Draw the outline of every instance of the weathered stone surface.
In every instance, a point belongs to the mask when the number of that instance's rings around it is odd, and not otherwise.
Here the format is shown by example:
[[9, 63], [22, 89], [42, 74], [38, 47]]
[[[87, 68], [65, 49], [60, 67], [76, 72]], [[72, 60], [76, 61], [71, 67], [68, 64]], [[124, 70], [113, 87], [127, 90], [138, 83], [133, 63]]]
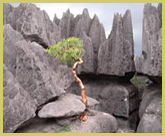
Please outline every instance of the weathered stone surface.
[[[42, 11], [33, 4], [29, 4], [21, 3], [18, 7], [14, 8], [8, 15], [7, 17], [7, 21], [4, 23], [9, 23], [13, 28], [14, 29], [21, 33], [27, 40], [34, 41], [40, 41], [40, 44], [44, 47], [48, 47], [46, 46], [52, 45], [60, 41], [61, 39], [61, 34], [56, 24], [54, 23], [50, 20], [48, 15], [44, 10]], [[7, 14], [5, 13], [4, 13], [5, 15]]]
[[154, 99], [158, 98], [156, 97], [160, 98], [162, 93], [162, 90], [161, 85], [157, 85], [151, 84], [151, 85], [145, 88], [142, 95], [142, 100], [140, 104], [139, 111], [139, 116], [141, 119], [144, 113], [145, 113], [146, 109], [150, 104], [153, 100]]
[[100, 47], [98, 55], [98, 67], [97, 71], [99, 74], [114, 75], [119, 76], [123, 76], [127, 73], [130, 73], [135, 71], [134, 60], [134, 53], [133, 49], [134, 47], [133, 36], [132, 25], [131, 12], [128, 10], [127, 10], [123, 17], [119, 13], [115, 14], [113, 22], [112, 30], [107, 40], [105, 40], [103, 44]]
[[80, 38], [83, 42], [83, 46], [85, 51], [85, 55], [83, 57], [83, 63], [82, 65], [78, 67], [78, 74], [88, 73], [89, 74], [94, 72], [94, 52], [92, 43], [92, 39], [85, 34], [85, 32], [83, 32], [81, 37]]
[[127, 118], [123, 118], [118, 116], [119, 117], [115, 117], [118, 123], [119, 128], [117, 132], [118, 133], [132, 133], [136, 132], [137, 126], [139, 122], [139, 118], [138, 111], [137, 109], [136, 111], [134, 111], [130, 114], [128, 120]]
[[106, 39], [105, 35], [105, 31], [103, 25], [101, 24], [100, 23], [98, 18], [97, 15], [93, 15], [95, 16], [93, 17], [89, 33], [89, 37], [91, 37], [92, 41], [93, 48], [94, 52], [94, 70], [95, 74], [97, 72], [98, 62], [98, 53], [100, 46], [105, 40]]
[[87, 36], [89, 33], [89, 32], [92, 20], [90, 17], [87, 9], [84, 9], [82, 15], [77, 15], [79, 16], [75, 17], [74, 22], [73, 34], [72, 35], [74, 36], [81, 37], [83, 33], [84, 32]]
[[[97, 110], [99, 106], [99, 102], [96, 100], [92, 98], [87, 96], [88, 103], [87, 104], [87, 109], [90, 109]], [[75, 95], [79, 100], [81, 100], [81, 96]]]
[[[54, 23], [57, 24], [61, 32], [61, 37], [63, 38], [67, 38], [73, 36], [79, 37], [83, 42], [83, 45], [85, 50], [85, 54], [83, 57], [84, 62], [82, 66], [81, 65], [78, 71], [78, 74], [89, 73], [94, 73], [94, 68], [97, 69], [97, 64], [95, 67], [94, 62], [95, 61], [97, 61], [97, 55], [94, 56], [94, 50], [95, 46], [98, 46], [97, 49], [97, 53], [100, 43], [103, 42], [105, 39], [105, 34], [104, 27], [99, 23], [98, 17], [93, 17], [97, 19], [94, 19], [93, 23], [92, 24], [92, 20], [90, 17], [87, 9], [84, 9], [82, 14], [78, 15], [74, 18], [73, 14], [71, 12], [70, 14], [69, 8], [63, 15], [62, 19], [58, 19], [55, 14], [54, 21]], [[97, 29], [95, 32], [94, 29]], [[99, 26], [99, 27], [97, 26], [98, 24]], [[91, 34], [94, 33], [96, 34]], [[99, 43], [98, 42], [99, 39]]]
[[7, 22], [7, 17], [9, 13], [13, 11], [14, 7], [13, 9], [13, 6], [7, 3], [3, 3], [3, 24], [6, 24]]
[[138, 126], [137, 132], [140, 133], [161, 133], [162, 131], [162, 96], [160, 86], [151, 86], [146, 89], [148, 90], [145, 90], [145, 95], [144, 93], [143, 97], [139, 111], [140, 117], [141, 118], [140, 122]]
[[3, 65], [3, 132], [6, 133], [11, 133], [15, 131], [22, 123], [35, 116], [35, 112], [36, 108], [35, 103], [31, 97], [22, 87], [17, 81], [12, 74], [5, 65], [4, 63]]
[[[138, 94], [138, 90], [130, 83], [126, 83], [114, 80], [115, 81], [110, 80], [100, 79], [100, 80], [95, 77], [96, 78], [88, 79], [84, 79], [83, 82], [86, 88], [87, 96], [91, 97], [99, 101], [99, 107], [98, 109], [104, 112], [105, 112], [118, 116], [126, 117], [127, 118], [129, 117], [129, 113], [137, 109], [138, 109], [139, 99]], [[80, 95], [80, 91], [79, 86], [76, 85], [78, 84], [73, 83], [71, 87], [68, 88], [67, 92], [71, 92]]]
[[106, 113], [95, 111], [93, 111], [94, 115], [92, 116], [88, 116], [88, 120], [87, 121], [82, 123], [79, 119], [71, 121], [69, 125], [67, 125], [61, 126], [56, 123], [56, 120], [50, 119], [39, 119], [39, 120], [20, 129], [15, 132], [18, 133], [113, 133], [117, 131], [118, 127], [118, 125], [116, 119], [111, 115]]
[[143, 95], [141, 104], [139, 110], [139, 115], [141, 119], [139, 124], [138, 127], [137, 132], [140, 133], [161, 133], [162, 131], [162, 92], [161, 85], [153, 85], [155, 84], [151, 85], [145, 89]]
[[60, 20], [57, 16], [56, 13], [55, 13], [53, 21], [56, 25], [59, 25]]
[[74, 19], [74, 15], [71, 13], [70, 12], [69, 8], [67, 11], [63, 13], [63, 16], [59, 23], [59, 28], [61, 32], [61, 37], [62, 39], [70, 37], [72, 24]]
[[39, 111], [38, 116], [41, 118], [55, 118], [68, 117], [76, 115], [78, 115], [84, 111], [85, 110], [85, 106], [81, 101], [81, 100], [76, 98], [73, 94], [65, 94], [61, 96], [55, 101], [47, 104]]
[[159, 4], [158, 8], [155, 7], [150, 4], [146, 4], [144, 8], [143, 17], [143, 34], [142, 51], [142, 55], [136, 59], [136, 70], [140, 73], [142, 73], [148, 75], [152, 77], [162, 77], [162, 4]]
[[59, 65], [56, 60], [55, 60], [44, 53], [44, 49], [39, 45], [36, 43], [26, 42], [23, 38], [19, 33], [12, 29], [10, 25], [4, 25], [3, 32], [4, 30], [3, 41], [4, 45], [3, 46], [3, 61], [4, 63], [22, 86], [31, 96], [37, 103], [37, 105], [41, 105], [47, 101], [51, 98], [58, 96], [66, 91], [63, 90], [66, 89], [69, 85], [72, 80], [71, 79], [73, 78], [72, 74], [67, 67], [68, 66]]

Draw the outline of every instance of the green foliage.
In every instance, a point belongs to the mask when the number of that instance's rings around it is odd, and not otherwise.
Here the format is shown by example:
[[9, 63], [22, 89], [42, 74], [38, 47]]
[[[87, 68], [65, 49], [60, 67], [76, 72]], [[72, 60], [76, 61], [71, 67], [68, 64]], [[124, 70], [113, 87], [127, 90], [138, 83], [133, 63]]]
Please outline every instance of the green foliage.
[[68, 132], [72, 130], [71, 126], [69, 125], [65, 125], [61, 127], [56, 133]]
[[142, 77], [138, 76], [134, 76], [130, 81], [137, 87], [139, 88], [143, 88], [147, 86], [148, 85]]
[[46, 52], [47, 53], [52, 56], [56, 57], [57, 58], [62, 62], [66, 62], [68, 65], [71, 64], [72, 64], [84, 55], [84, 53], [83, 44], [81, 40], [75, 37], [71, 37], [67, 39], [64, 39], [60, 42], [55, 45], [52, 46], [47, 49]]

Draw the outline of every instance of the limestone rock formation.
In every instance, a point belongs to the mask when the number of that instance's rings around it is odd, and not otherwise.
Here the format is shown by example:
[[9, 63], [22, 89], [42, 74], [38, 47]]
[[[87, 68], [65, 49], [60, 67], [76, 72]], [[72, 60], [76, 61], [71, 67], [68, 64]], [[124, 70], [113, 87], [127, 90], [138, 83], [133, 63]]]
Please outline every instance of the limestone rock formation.
[[138, 110], [134, 110], [136, 111], [131, 112], [129, 116], [129, 118], [117, 117], [116, 118], [116, 119], [118, 123], [119, 129], [118, 127], [117, 133], [135, 133], [137, 129], [137, 125], [139, 122]]
[[141, 105], [139, 110], [140, 122], [137, 129], [137, 133], [161, 133], [162, 131], [162, 90], [160, 85], [153, 85], [155, 84], [151, 85], [145, 89], [143, 95]]
[[142, 51], [142, 55], [137, 58], [136, 61], [136, 68], [139, 73], [142, 73], [147, 75], [153, 78], [156, 77], [160, 77], [161, 80], [162, 74], [162, 4], [159, 4], [157, 8], [153, 6], [150, 4], [146, 4], [144, 8], [143, 17], [143, 34]]
[[65, 94], [61, 96], [55, 101], [47, 104], [39, 111], [38, 116], [41, 118], [62, 118], [62, 117], [64, 118], [73, 116], [78, 115], [84, 111], [85, 111], [85, 106], [81, 101], [81, 100], [76, 98], [73, 94]]
[[7, 4], [4, 4], [4, 12], [5, 17], [7, 21], [4, 22], [4, 24], [8, 24], [8, 23], [12, 26], [14, 30], [16, 30], [21, 33], [24, 37], [24, 38], [33, 42], [34, 41], [36, 41], [41, 45], [46, 48], [47, 47], [55, 44], [61, 40], [61, 34], [56, 24], [55, 24], [50, 20], [48, 15], [44, 10], [42, 11], [33, 4], [29, 4], [21, 3], [18, 7], [14, 8], [9, 14], [7, 9], [6, 11], [5, 9], [9, 8], [8, 7]]
[[61, 32], [61, 38], [64, 39], [70, 37], [71, 29], [73, 23], [74, 17], [75, 16], [71, 13], [70, 12], [69, 8], [67, 11], [63, 13], [63, 16], [59, 23], [59, 28]]
[[82, 65], [78, 67], [78, 74], [82, 74], [84, 73], [89, 74], [94, 72], [94, 51], [92, 43], [92, 39], [90, 37], [85, 34], [85, 32], [82, 32], [81, 40], [83, 40], [83, 46], [85, 51], [85, 55], [83, 57], [83, 63]]
[[[88, 102], [87, 105], [86, 109], [87, 107], [87, 109], [98, 110], [99, 104], [100, 103], [96, 100], [90, 97], [87, 97]], [[75, 95], [77, 99], [78, 98], [80, 100], [81, 100], [81, 96]]]
[[22, 86], [31, 96], [36, 102], [38, 106], [44, 103], [50, 99], [51, 98], [58, 96], [66, 91], [63, 90], [66, 89], [70, 84], [73, 80], [72, 74], [66, 66], [61, 65], [57, 63], [57, 61], [52, 58], [48, 56], [44, 53], [44, 49], [39, 45], [36, 43], [26, 42], [21, 35], [17, 31], [13, 30], [11, 26], [9, 25], [4, 25], [3, 32], [4, 30], [3, 41], [4, 45], [3, 46], [3, 57], [4, 57], [3, 61], [4, 63]]
[[35, 111], [37, 107], [35, 106], [35, 102], [31, 97], [22, 87], [17, 81], [15, 78], [5, 65], [4, 63], [3, 66], [3, 132], [6, 133], [11, 133], [13, 132], [24, 122], [35, 116]]
[[92, 20], [90, 17], [87, 9], [84, 9], [82, 15], [79, 15], [74, 18], [74, 25], [72, 35], [74, 36], [81, 37], [81, 36], [83, 32], [87, 35], [89, 34], [89, 32]]
[[90, 38], [91, 36], [92, 42], [94, 53], [94, 70], [95, 74], [97, 72], [98, 62], [98, 53], [100, 46], [105, 40], [106, 39], [105, 35], [105, 31], [103, 25], [101, 24], [100, 23], [98, 18], [97, 15], [95, 15], [92, 21], [89, 33]]
[[7, 3], [3, 3], [3, 24], [6, 24], [7, 22], [7, 17], [9, 13], [13, 11], [14, 7], [11, 5]]
[[17, 130], [16, 133], [114, 133], [117, 131], [118, 127], [117, 121], [116, 120], [112, 115], [105, 113], [97, 111], [92, 111], [94, 115], [88, 116], [88, 120], [87, 121], [82, 123], [78, 118], [74, 119], [68, 124], [70, 125], [62, 125], [62, 126], [57, 124], [55, 119], [38, 119], [30, 124]]
[[[99, 101], [98, 109], [104, 112], [106, 112], [112, 114], [116, 116], [120, 116], [122, 117], [129, 118], [130, 113], [133, 111], [138, 109], [139, 98], [138, 97], [138, 92], [136, 88], [130, 83], [125, 83], [115, 80], [114, 81], [110, 80], [101, 79], [99, 80], [95, 78], [96, 79], [84, 79], [83, 82], [86, 88], [87, 94], [87, 96], [91, 97]], [[80, 95], [80, 91], [78, 86], [74, 83], [73, 83], [71, 87], [68, 88], [67, 92], [71, 92]]]
[[112, 30], [107, 40], [106, 39], [99, 49], [98, 58], [98, 68], [97, 72], [100, 74], [110, 75], [123, 76], [127, 73], [132, 73], [135, 71], [134, 60], [134, 45], [133, 38], [132, 25], [131, 12], [128, 10], [127, 10], [123, 17], [119, 14], [118, 13], [114, 15]]
[[98, 18], [96, 14], [93, 18], [92, 20], [90, 17], [87, 9], [84, 9], [82, 14], [78, 15], [74, 18], [73, 14], [68, 10], [64, 13], [62, 19], [58, 19], [55, 14], [54, 19], [54, 24], [58, 25], [59, 29], [61, 32], [61, 37], [63, 38], [67, 38], [73, 36], [79, 37], [83, 42], [83, 44], [85, 51], [85, 55], [83, 59], [84, 61], [83, 65], [79, 69], [79, 74], [88, 73], [92, 73], [96, 74], [97, 66], [97, 61], [98, 51], [100, 46], [105, 40], [106, 39], [105, 35], [105, 31], [103, 25], [100, 23]]

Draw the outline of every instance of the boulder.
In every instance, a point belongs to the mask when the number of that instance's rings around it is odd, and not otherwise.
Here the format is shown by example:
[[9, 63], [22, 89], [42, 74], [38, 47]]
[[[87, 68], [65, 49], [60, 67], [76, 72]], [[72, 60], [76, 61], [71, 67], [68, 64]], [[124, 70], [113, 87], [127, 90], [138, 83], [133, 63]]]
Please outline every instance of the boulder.
[[38, 116], [41, 118], [62, 118], [62, 117], [64, 118], [72, 116], [78, 115], [84, 111], [85, 111], [85, 106], [81, 101], [81, 100], [76, 98], [73, 94], [65, 94], [61, 96], [60, 96], [56, 101], [49, 103], [44, 106], [43, 107], [38, 113]]
[[117, 116], [115, 117], [118, 123], [119, 128], [117, 132], [118, 133], [135, 133], [137, 129], [137, 126], [139, 122], [139, 117], [138, 110], [136, 110], [130, 113], [129, 118], [125, 118]]
[[[97, 77], [89, 79], [87, 79], [87, 78], [83, 80], [84, 85], [86, 88], [86, 90], [87, 96], [91, 97], [99, 101], [98, 109], [104, 112], [106, 112], [112, 114], [116, 116], [120, 116], [122, 117], [129, 118], [130, 113], [135, 110], [138, 109], [139, 102], [138, 91], [136, 87], [135, 87], [130, 83], [126, 83], [122, 81], [102, 79], [97, 79]], [[80, 95], [80, 90], [78, 85], [74, 83], [68, 88], [67, 92], [70, 92]]]
[[128, 73], [133, 73], [135, 72], [134, 59], [134, 49], [133, 34], [132, 25], [131, 12], [128, 10], [127, 10], [123, 17], [119, 14], [118, 13], [114, 15], [114, 17], [112, 29], [110, 34], [108, 38], [102, 44], [99, 49], [98, 56], [98, 68], [97, 70], [98, 74], [110, 75], [123, 76], [124, 76]]
[[61, 34], [59, 30], [57, 25], [50, 20], [48, 15], [43, 9], [42, 11], [33, 4], [22, 3], [17, 7], [15, 8], [7, 15], [5, 11], [3, 15], [7, 16], [7, 21], [3, 23], [6, 24], [10, 24], [13, 28], [14, 29], [19, 32], [24, 36], [24, 38], [33, 42], [34, 41], [38, 41], [40, 45], [41, 45], [45, 48], [51, 45], [53, 45], [60, 41], [61, 39]]
[[[89, 110], [92, 110], [90, 109], [94, 110], [98, 110], [99, 104], [100, 103], [96, 100], [92, 98], [87, 96], [87, 102], [88, 100], [87, 107], [85, 107]], [[81, 100], [81, 96], [75, 95], [79, 100]]]
[[64, 90], [68, 87], [73, 80], [73, 77], [71, 71], [67, 66], [61, 65], [53, 58], [44, 53], [44, 49], [38, 44], [34, 42], [32, 44], [29, 40], [29, 42], [26, 42], [23, 37], [8, 24], [9, 25], [4, 25], [3, 30], [4, 34], [3, 35], [3, 61], [5, 65], [6, 65], [13, 75], [21, 85], [31, 96], [36, 102], [38, 106], [46, 102], [50, 99], [58, 96], [65, 92]]
[[152, 84], [150, 85], [143, 90], [142, 99], [141, 104], [140, 102], [139, 113], [139, 117], [142, 118], [143, 114], [144, 114], [146, 109], [152, 101], [153, 99], [159, 97], [157, 98], [161, 97], [162, 91], [161, 85]]
[[31, 97], [22, 87], [13, 75], [6, 66], [7, 65], [3, 64], [3, 132], [6, 133], [11, 133], [15, 131], [20, 125], [31, 118], [32, 118], [35, 116], [35, 112], [37, 107], [35, 106], [35, 102]]
[[88, 117], [87, 121], [82, 123], [79, 119], [73, 119], [70, 123], [69, 125], [62, 125], [57, 124], [55, 119], [35, 119], [38, 120], [33, 122], [35, 123], [32, 123], [24, 127], [17, 130], [16, 133], [114, 133], [117, 131], [118, 127], [118, 125], [116, 119], [111, 115], [106, 113], [95, 111], [93, 111], [94, 115]]
[[137, 129], [137, 133], [162, 133], [162, 95], [161, 91], [160, 86], [151, 85], [145, 90], [141, 104], [139, 111], [140, 118], [140, 122]]
[[151, 79], [154, 79], [155, 76], [157, 79], [159, 76], [159, 80], [156, 80], [156, 81], [160, 83], [162, 79], [161, 80], [162, 74], [162, 4], [159, 4], [157, 9], [156, 7], [155, 7], [150, 4], [146, 4], [144, 8], [143, 17], [143, 35], [142, 48], [142, 52], [141, 56], [136, 59], [137, 60], [136, 64], [136, 68], [139, 73], [142, 73], [147, 75], [151, 77]]

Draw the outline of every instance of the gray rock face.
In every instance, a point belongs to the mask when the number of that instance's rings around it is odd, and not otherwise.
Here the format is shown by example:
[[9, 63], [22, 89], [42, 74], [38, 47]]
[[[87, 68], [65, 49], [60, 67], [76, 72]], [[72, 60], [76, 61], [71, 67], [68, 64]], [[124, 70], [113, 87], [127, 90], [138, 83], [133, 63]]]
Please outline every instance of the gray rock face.
[[129, 10], [127, 10], [123, 17], [117, 13], [114, 17], [113, 23], [112, 30], [108, 38], [101, 46], [99, 50], [98, 57], [98, 68], [97, 72], [100, 74], [112, 75], [123, 76], [127, 73], [133, 72], [135, 71], [134, 60], [134, 53], [133, 49], [134, 47], [133, 36], [132, 25], [131, 14]]
[[39, 45], [36, 43], [26, 42], [23, 38], [19, 33], [12, 29], [10, 25], [4, 25], [3, 32], [4, 30], [3, 41], [4, 45], [3, 46], [3, 61], [4, 63], [22, 86], [31, 96], [37, 103], [37, 105], [41, 105], [47, 101], [51, 98], [58, 96], [65, 92], [64, 89], [71, 84], [70, 83], [72, 78], [73, 78], [72, 74], [67, 67], [68, 66], [59, 65], [55, 59], [48, 56], [44, 53], [44, 49]]
[[131, 115], [130, 113], [129, 118], [115, 117], [118, 123], [119, 128], [117, 132], [118, 133], [134, 133], [136, 131], [137, 127], [137, 125], [139, 122], [138, 110], [131, 112]]
[[[87, 97], [88, 102], [87, 105], [86, 109], [87, 107], [87, 109], [98, 110], [99, 102], [96, 100], [90, 97]], [[81, 96], [74, 95], [80, 100], [81, 100]]]
[[[83, 81], [84, 84], [86, 88], [87, 96], [91, 97], [99, 101], [99, 105], [98, 109], [104, 112], [106, 112], [114, 115], [123, 117], [128, 118], [130, 113], [135, 110], [138, 109], [139, 100], [138, 96], [138, 92], [136, 88], [130, 83], [123, 83], [119, 81], [103, 80], [97, 80], [96, 78], [94, 79], [87, 79]], [[69, 88], [68, 88], [67, 92], [71, 92], [80, 95], [80, 91], [78, 85], [73, 83], [71, 87]]]
[[85, 106], [81, 101], [81, 100], [76, 98], [73, 94], [65, 94], [61, 96], [54, 102], [52, 102], [47, 104], [39, 111], [38, 116], [41, 118], [59, 118], [64, 117], [64, 118], [76, 115], [78, 115], [84, 111], [85, 110]]
[[146, 109], [155, 97], [157, 98], [158, 96], [158, 98], [161, 97], [162, 89], [161, 90], [161, 85], [157, 85], [151, 84], [151, 85], [144, 89], [142, 96], [142, 100], [139, 108], [139, 117], [142, 118], [143, 114], [144, 114]]
[[[50, 21], [49, 17], [45, 11], [42, 11], [33, 4], [20, 4], [19, 6], [15, 8], [7, 15], [6, 12], [4, 13], [7, 19], [8, 20], [3, 23], [5, 24], [9, 23], [13, 28], [14, 29], [21, 33], [26, 39], [32, 41], [36, 41], [41, 42], [38, 44], [40, 44], [44, 47], [46, 47], [50, 45], [52, 45], [60, 41], [61, 39], [61, 34], [59, 30], [58, 29], [57, 25]], [[5, 4], [4, 6], [6, 6]]]
[[31, 97], [22, 87], [17, 81], [12, 74], [5, 65], [4, 63], [3, 65], [3, 132], [6, 133], [11, 133], [15, 131], [22, 123], [35, 116], [35, 112], [36, 108], [35, 103]]
[[79, 119], [78, 119], [71, 121], [69, 125], [66, 125], [62, 126], [57, 124], [56, 121], [57, 120], [50, 119], [52, 120], [45, 119], [47, 120], [41, 119], [43, 120], [39, 119], [33, 123], [26, 126], [16, 131], [16, 133], [113, 133], [117, 131], [118, 127], [118, 125], [116, 119], [111, 115], [106, 113], [95, 111], [93, 111], [94, 115], [92, 116], [88, 116], [88, 120], [87, 121], [82, 123]]
[[92, 21], [89, 33], [90, 38], [91, 36], [94, 52], [94, 70], [95, 74], [97, 72], [98, 62], [98, 53], [100, 46], [105, 40], [106, 39], [105, 35], [105, 31], [103, 25], [101, 24], [100, 23], [98, 18], [97, 15], [95, 15]]
[[85, 55], [83, 57], [83, 63], [82, 65], [78, 67], [78, 74], [88, 73], [89, 74], [94, 72], [94, 52], [92, 43], [92, 39], [83, 32], [82, 36], [81, 37], [82, 41], [83, 39], [83, 46], [85, 51]]
[[80, 69], [79, 70], [78, 74], [88, 73], [92, 73], [96, 74], [97, 66], [97, 60], [98, 52], [100, 45], [104, 42], [106, 38], [105, 35], [105, 31], [103, 26], [99, 21], [98, 17], [95, 15], [93, 19], [90, 18], [89, 14], [87, 9], [84, 9], [82, 14], [78, 15], [74, 18], [73, 13], [72, 15], [68, 9], [66, 13], [64, 13], [62, 19], [58, 19], [55, 15], [54, 20], [54, 22], [59, 28], [61, 32], [61, 37], [63, 38], [67, 38], [73, 36], [79, 37], [83, 42], [83, 45], [86, 52], [85, 51], [85, 55], [83, 58], [84, 62]]
[[139, 111], [140, 118], [141, 118], [140, 122], [138, 126], [137, 132], [140, 133], [161, 133], [162, 131], [162, 92], [161, 87], [156, 85], [152, 85], [147, 88], [146, 89], [143, 95], [143, 97]]
[[13, 11], [14, 7], [11, 5], [7, 3], [3, 3], [3, 24], [6, 24], [7, 22], [7, 17], [9, 13]]
[[63, 16], [59, 23], [59, 28], [61, 32], [61, 37], [62, 39], [70, 37], [71, 29], [73, 23], [74, 17], [72, 13], [71, 14], [69, 9], [65, 12], [67, 13], [63, 13]]
[[79, 16], [75, 17], [74, 22], [73, 34], [72, 35], [74, 36], [81, 37], [81, 36], [83, 32], [87, 35], [89, 34], [90, 27], [92, 20], [90, 17], [87, 9], [84, 9], [82, 15], [77, 15]]
[[158, 8], [155, 7], [150, 4], [146, 4], [144, 8], [143, 23], [143, 36], [142, 51], [142, 55], [135, 60], [137, 60], [136, 64], [136, 68], [139, 73], [142, 73], [148, 75], [152, 77], [162, 77], [162, 4], [159, 4]]

